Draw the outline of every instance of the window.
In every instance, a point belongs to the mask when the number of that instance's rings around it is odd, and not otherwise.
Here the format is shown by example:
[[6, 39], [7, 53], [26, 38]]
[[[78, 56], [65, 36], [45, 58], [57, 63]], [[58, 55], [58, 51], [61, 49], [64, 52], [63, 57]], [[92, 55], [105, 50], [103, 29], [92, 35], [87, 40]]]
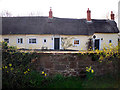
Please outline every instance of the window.
[[9, 43], [9, 39], [7, 38], [5, 38], [4, 41], [8, 43]]
[[17, 43], [22, 44], [23, 42], [23, 38], [18, 38], [17, 41]]
[[30, 39], [29, 40], [30, 45], [31, 44], [35, 44], [36, 42], [36, 38], [32, 38]]
[[43, 42], [46, 43], [47, 42], [45, 38]]
[[112, 43], [112, 40], [109, 40], [109, 43]]
[[76, 46], [80, 45], [80, 40], [76, 39], [75, 39], [73, 43], [74, 43], [75, 47]]

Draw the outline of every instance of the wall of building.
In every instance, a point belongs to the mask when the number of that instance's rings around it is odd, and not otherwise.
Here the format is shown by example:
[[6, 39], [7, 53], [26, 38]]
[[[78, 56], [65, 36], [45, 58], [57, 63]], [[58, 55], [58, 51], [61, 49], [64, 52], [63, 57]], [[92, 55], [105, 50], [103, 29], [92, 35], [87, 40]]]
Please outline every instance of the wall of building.
[[[112, 44], [115, 48], [118, 44], [118, 34], [113, 34], [105, 33], [107, 34], [98, 33], [100, 34], [96, 33], [93, 35], [96, 35], [96, 40], [97, 38], [100, 39], [100, 46], [101, 46], [100, 49], [102, 49], [107, 46], [109, 45], [109, 40], [112, 40]], [[101, 39], [102, 37], [103, 39], [102, 41]]]
[[[90, 37], [91, 36], [83, 35], [71, 35], [73, 36], [69, 35], [61, 35], [61, 37], [65, 38], [66, 36], [69, 40], [70, 37], [71, 39], [70, 43], [73, 44], [73, 46], [67, 48], [67, 49], [80, 50], [87, 50], [86, 47], [86, 43]], [[74, 45], [74, 41], [75, 40], [79, 40], [79, 45]], [[66, 41], [67, 43], [67, 40]]]
[[0, 35], [0, 42], [2, 42], [2, 35]]
[[120, 0], [118, 3], [118, 26], [120, 32]]
[[0, 43], [2, 40], [2, 17], [0, 17]]
[[[9, 38], [9, 42], [8, 45], [11, 46], [17, 46], [17, 48], [21, 48], [32, 49], [41, 49], [43, 47], [47, 47], [47, 49], [54, 49], [54, 38], [60, 37], [58, 38], [60, 38], [60, 42], [61, 40], [61, 38], [66, 38], [64, 37], [70, 38], [71, 36], [69, 35], [66, 36], [64, 35], [59, 36], [61, 35], [3, 35], [2, 40], [4, 41], [5, 38]], [[86, 49], [86, 46], [85, 45], [88, 38], [87, 36], [80, 36], [76, 35], [78, 36], [73, 36], [72, 35], [72, 39], [71, 39], [69, 44], [73, 44], [73, 40], [75, 39], [79, 39], [80, 41], [80, 45], [79, 46], [69, 47], [68, 49], [80, 50], [81, 49]], [[37, 43], [35, 44], [29, 44], [28, 41], [29, 38], [36, 38], [37, 39]], [[18, 38], [23, 38], [23, 44], [18, 44], [17, 41]], [[47, 41], [46, 43], [42, 42], [44, 41], [45, 38]], [[60, 49], [62, 49], [62, 47], [60, 44]], [[60, 43], [61, 45], [61, 41]]]
[[119, 37], [119, 41], [120, 39], [120, 0], [118, 3], [118, 23], [119, 35], [118, 33]]
[[[65, 49], [80, 50], [87, 50], [86, 45], [87, 47], [86, 43], [90, 37], [91, 37], [93, 36], [81, 35], [3, 35], [2, 38], [3, 42], [5, 38], [9, 38], [9, 42], [8, 45], [11, 46], [17, 46], [17, 48], [21, 48], [32, 49], [41, 49], [43, 47], [47, 47], [47, 49], [54, 49], [54, 38], [58, 38], [56, 37], [60, 38], [60, 42], [62, 39], [63, 38], [65, 38], [65, 37], [68, 38], [69, 40], [69, 45], [70, 44], [73, 44], [75, 39], [79, 40], [80, 41], [79, 45], [75, 46], [74, 45], [70, 47], [69, 47]], [[118, 45], [118, 34], [104, 34], [100, 33], [102, 34], [98, 33], [100, 34], [95, 33], [94, 35], [96, 35], [96, 39], [100, 39], [100, 43], [101, 48], [99, 49], [101, 49], [105, 46], [103, 45], [107, 45], [109, 44], [109, 40], [112, 40], [113, 45], [116, 46]], [[28, 42], [29, 38], [35, 38], [37, 39], [37, 43], [35, 44], [29, 44]], [[18, 38], [23, 38], [23, 44], [18, 44], [17, 41]], [[60, 43], [60, 49], [64, 49], [63, 48], [61, 44], [61, 42]], [[45, 43], [44, 44], [44, 40], [45, 38], [47, 42]], [[64, 42], [67, 42], [68, 41], [67, 38], [66, 41]], [[102, 37], [103, 39], [102, 41], [101, 39]]]
[[[54, 48], [52, 46], [52, 42], [51, 37], [53, 36], [49, 35], [3, 35], [2, 40], [6, 39], [4, 38], [9, 38], [9, 42], [8, 45], [11, 46], [17, 46], [17, 48], [21, 48], [32, 49], [41, 49], [41, 47], [46, 46], [49, 48], [47, 49]], [[35, 44], [29, 44], [28, 40], [30, 39], [28, 38], [36, 38], [37, 43]], [[18, 38], [23, 38], [23, 44], [18, 44], [17, 41]], [[44, 38], [45, 39], [47, 39], [47, 42], [45, 43], [43, 43]]]

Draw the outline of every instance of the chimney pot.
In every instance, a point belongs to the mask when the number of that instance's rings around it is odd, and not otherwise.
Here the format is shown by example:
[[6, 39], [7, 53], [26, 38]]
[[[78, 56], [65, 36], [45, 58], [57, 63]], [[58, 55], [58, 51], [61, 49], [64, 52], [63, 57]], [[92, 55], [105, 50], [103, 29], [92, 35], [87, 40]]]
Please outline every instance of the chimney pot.
[[91, 21], [91, 12], [88, 7], [87, 14], [87, 21]]
[[116, 19], [113, 17], [115, 16], [113, 12], [114, 11], [111, 11], [111, 15], [109, 16], [111, 16], [111, 20], [112, 20]]
[[49, 17], [49, 18], [53, 18], [52, 13], [53, 15], [52, 10], [50, 6]]

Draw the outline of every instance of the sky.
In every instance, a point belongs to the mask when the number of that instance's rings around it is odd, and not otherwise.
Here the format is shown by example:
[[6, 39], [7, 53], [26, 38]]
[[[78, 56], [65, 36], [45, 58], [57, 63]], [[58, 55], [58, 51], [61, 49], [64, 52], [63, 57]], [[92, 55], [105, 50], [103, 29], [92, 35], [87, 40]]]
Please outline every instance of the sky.
[[65, 18], [75, 18], [79, 19], [82, 18], [86, 18], [87, 16], [86, 12], [88, 8], [91, 10], [91, 18], [94, 19], [103, 19], [110, 18], [109, 16], [111, 11], [113, 11], [113, 13], [115, 13], [117, 20], [118, 7], [118, 3], [120, 0], [0, 0], [0, 13], [7, 11], [11, 13], [13, 17], [14, 16], [27, 16], [32, 15], [30, 14], [37, 16], [35, 15], [44, 16], [48, 16], [48, 14], [50, 7], [52, 7], [53, 15], [54, 17]]

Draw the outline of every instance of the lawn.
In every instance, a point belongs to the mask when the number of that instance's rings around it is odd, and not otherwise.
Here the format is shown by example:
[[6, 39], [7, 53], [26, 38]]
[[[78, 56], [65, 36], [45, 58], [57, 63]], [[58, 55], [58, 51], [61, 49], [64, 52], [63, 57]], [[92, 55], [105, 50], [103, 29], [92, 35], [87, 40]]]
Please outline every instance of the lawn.
[[[95, 76], [92, 80], [82, 79], [78, 77], [70, 77], [66, 79], [62, 78], [61, 80], [54, 81], [53, 83], [47, 84], [49, 85], [45, 87], [50, 88], [120, 88], [119, 84], [120, 86], [120, 80], [118, 82], [118, 77], [114, 77], [109, 74], [105, 75], [96, 77]], [[119, 78], [120, 79], [120, 75]]]
[[[20, 88], [120, 88], [120, 74], [119, 76], [115, 75], [117, 76], [114, 76], [110, 74], [99, 76], [95, 77], [91, 80], [89, 80], [85, 78], [84, 79], [79, 77], [64, 77], [60, 75], [57, 75], [53, 77], [48, 77], [44, 78], [44, 77], [40, 75], [40, 73], [34, 71], [30, 73], [24, 77], [23, 84], [20, 84], [22, 85], [18, 88], [22, 87]], [[4, 83], [3, 85], [4, 89], [6, 85], [9, 84], [9, 82], [6, 84], [3, 82]]]

